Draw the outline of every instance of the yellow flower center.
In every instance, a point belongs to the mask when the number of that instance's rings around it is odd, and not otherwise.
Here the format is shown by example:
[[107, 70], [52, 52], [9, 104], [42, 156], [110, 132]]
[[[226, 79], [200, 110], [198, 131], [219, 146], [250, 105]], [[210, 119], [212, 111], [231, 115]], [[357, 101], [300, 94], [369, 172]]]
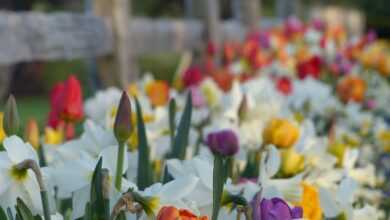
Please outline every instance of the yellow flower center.
[[12, 168], [10, 170], [10, 176], [15, 180], [18, 182], [23, 182], [28, 176], [28, 170], [26, 169], [17, 169], [16, 166], [12, 166]]

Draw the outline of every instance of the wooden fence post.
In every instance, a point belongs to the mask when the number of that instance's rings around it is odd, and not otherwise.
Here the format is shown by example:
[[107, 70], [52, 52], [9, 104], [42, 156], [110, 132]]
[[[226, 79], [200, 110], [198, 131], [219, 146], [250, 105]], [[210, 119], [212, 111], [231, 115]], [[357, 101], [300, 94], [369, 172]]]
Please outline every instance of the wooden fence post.
[[135, 63], [133, 59], [133, 54], [131, 50], [131, 42], [129, 30], [130, 24], [129, 15], [130, 7], [129, 0], [114, 0], [110, 1], [104, 0], [95, 0], [94, 9], [96, 15], [104, 17], [109, 25], [112, 27], [114, 43], [114, 51], [112, 55], [104, 57], [98, 59], [100, 75], [103, 81], [107, 85], [112, 85], [114, 84], [119, 85], [124, 89], [126, 89], [130, 81], [133, 81], [137, 79], [137, 75]]
[[259, 26], [260, 10], [260, 0], [238, 0], [240, 13], [239, 14], [239, 19], [241, 23], [245, 26], [248, 31], [256, 30]]

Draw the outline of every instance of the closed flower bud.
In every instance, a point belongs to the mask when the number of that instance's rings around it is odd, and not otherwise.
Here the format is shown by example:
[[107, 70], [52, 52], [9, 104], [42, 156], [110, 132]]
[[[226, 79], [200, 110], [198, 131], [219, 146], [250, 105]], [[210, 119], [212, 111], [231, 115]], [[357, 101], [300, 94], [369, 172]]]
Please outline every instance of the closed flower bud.
[[303, 170], [304, 166], [304, 156], [296, 152], [294, 149], [290, 148], [290, 149], [283, 150], [281, 151], [282, 163], [281, 167], [283, 175], [291, 176]]
[[3, 128], [3, 119], [4, 115], [3, 112], [0, 112], [0, 144], [2, 143], [6, 136], [6, 135]]
[[118, 142], [123, 143], [128, 140], [133, 130], [133, 127], [131, 121], [131, 113], [132, 115], [130, 101], [128, 96], [125, 90], [122, 94], [118, 108], [114, 124], [114, 132], [115, 136], [118, 141]]
[[34, 119], [30, 119], [27, 123], [27, 124], [25, 132], [25, 140], [31, 144], [35, 149], [38, 149], [40, 144], [40, 139], [39, 128], [36, 120]]
[[215, 154], [219, 154], [225, 156], [232, 156], [238, 152], [239, 148], [239, 143], [238, 138], [235, 133], [235, 132], [229, 129], [224, 129], [226, 130], [222, 130], [214, 132], [208, 134], [207, 139], [207, 144], [212, 152]]
[[279, 148], [289, 148], [293, 146], [299, 138], [300, 134], [299, 128], [297, 126], [285, 119], [275, 118], [270, 121], [267, 125], [263, 132], [263, 139], [265, 144], [273, 144]]
[[19, 129], [20, 123], [20, 121], [16, 103], [15, 99], [13, 95], [10, 95], [7, 101], [5, 109], [3, 122], [3, 126], [5, 133], [9, 136], [17, 134]]

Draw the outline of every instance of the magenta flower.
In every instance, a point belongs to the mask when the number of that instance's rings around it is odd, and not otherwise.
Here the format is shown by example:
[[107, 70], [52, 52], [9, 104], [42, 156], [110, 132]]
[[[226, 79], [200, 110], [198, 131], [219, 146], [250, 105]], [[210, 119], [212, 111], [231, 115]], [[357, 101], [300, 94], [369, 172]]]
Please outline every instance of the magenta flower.
[[210, 133], [207, 137], [206, 143], [214, 154], [219, 154], [225, 156], [232, 156], [238, 152], [239, 148], [239, 143], [238, 138], [234, 131], [230, 129], [224, 129], [226, 130], [222, 130]]
[[290, 208], [288, 204], [283, 200], [279, 198], [265, 199], [264, 197], [262, 200], [260, 194], [257, 194], [251, 203], [253, 211], [253, 220], [289, 220], [298, 219], [302, 218], [303, 214], [303, 209], [300, 207], [296, 207]]

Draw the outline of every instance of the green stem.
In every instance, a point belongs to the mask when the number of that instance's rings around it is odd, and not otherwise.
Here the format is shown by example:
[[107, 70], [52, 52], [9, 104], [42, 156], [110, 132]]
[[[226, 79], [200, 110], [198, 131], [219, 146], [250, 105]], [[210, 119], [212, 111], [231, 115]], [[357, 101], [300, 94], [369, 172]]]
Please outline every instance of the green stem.
[[115, 185], [116, 188], [119, 192], [121, 190], [122, 182], [123, 166], [124, 162], [125, 146], [124, 142], [120, 142], [119, 145], [118, 155], [117, 160], [116, 172]]
[[35, 175], [40, 189], [42, 204], [44, 215], [44, 219], [47, 220], [51, 220], [50, 210], [48, 197], [46, 187], [45, 187], [39, 165], [33, 160], [31, 159], [27, 159], [23, 161], [16, 165], [16, 168], [20, 170], [27, 169], [31, 169]]
[[45, 152], [43, 148], [45, 146], [41, 145], [40, 145], [38, 149], [38, 153], [40, 165], [41, 167], [45, 167], [47, 164], [46, 159]]
[[221, 200], [223, 191], [224, 179], [225, 181], [224, 174], [224, 163], [223, 158], [221, 155], [215, 154], [214, 157], [213, 179], [213, 205], [212, 216], [212, 220], [216, 220], [218, 219], [218, 215], [221, 204]]
[[44, 216], [45, 220], [50, 220], [51, 218], [49, 205], [47, 191], [45, 190], [43, 190], [39, 193], [41, 193], [42, 204], [44, 213]]

